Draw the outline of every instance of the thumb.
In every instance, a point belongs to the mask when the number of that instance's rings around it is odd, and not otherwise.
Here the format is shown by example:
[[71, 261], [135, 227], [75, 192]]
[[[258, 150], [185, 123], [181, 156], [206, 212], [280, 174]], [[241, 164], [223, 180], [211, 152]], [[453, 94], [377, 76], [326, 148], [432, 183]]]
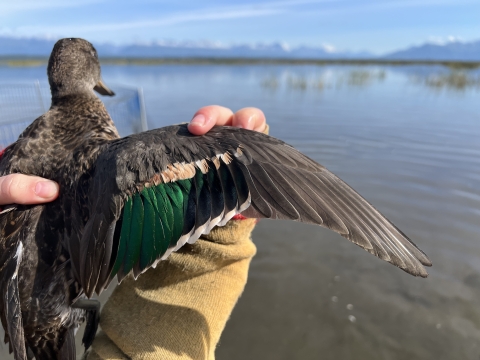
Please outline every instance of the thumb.
[[37, 204], [52, 201], [58, 197], [59, 187], [57, 183], [39, 177], [20, 174], [12, 174], [0, 178], [0, 205], [13, 204]]

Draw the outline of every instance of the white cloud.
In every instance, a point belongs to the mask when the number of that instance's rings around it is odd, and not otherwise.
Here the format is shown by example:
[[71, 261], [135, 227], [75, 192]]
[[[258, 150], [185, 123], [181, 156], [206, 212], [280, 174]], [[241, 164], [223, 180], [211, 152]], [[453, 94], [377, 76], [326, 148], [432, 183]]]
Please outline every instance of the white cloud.
[[407, 8], [423, 8], [443, 6], [456, 6], [472, 4], [476, 4], [479, 0], [379, 0], [367, 2], [354, 1], [348, 2], [344, 0], [336, 1], [337, 6], [326, 9], [320, 9], [313, 11], [309, 10], [309, 14], [322, 15], [327, 16], [331, 14], [359, 12], [386, 11], [395, 11], [396, 9]]
[[18, 31], [33, 33], [40, 30], [58, 33], [63, 33], [74, 32], [79, 33], [103, 31], [111, 31], [131, 29], [142, 28], [147, 28], [162, 27], [184, 23], [198, 21], [221, 20], [250, 17], [257, 17], [271, 15], [278, 13], [279, 11], [264, 9], [266, 10], [248, 10], [238, 11], [204, 12], [200, 13], [196, 12], [176, 14], [162, 17], [152, 20], [125, 22], [119, 22], [83, 25], [53, 26], [46, 27], [28, 26], [19, 27]]
[[427, 40], [428, 43], [439, 45], [445, 45], [449, 43], [459, 42], [463, 42], [465, 40], [461, 37], [450, 35], [445, 37], [439, 36], [430, 36]]
[[[152, 19], [94, 24], [75, 24], [64, 26], [22, 26], [15, 29], [20, 33], [55, 33], [60, 34], [73, 33], [88, 33], [102, 31], [112, 31], [129, 29], [150, 28], [154, 28], [163, 27], [185, 23], [192, 22], [223, 20], [242, 18], [264, 17], [284, 13], [292, 9], [301, 5], [330, 2], [335, 0], [285, 0], [264, 3], [260, 3], [238, 6], [228, 6], [215, 8], [203, 9], [194, 11], [175, 13]], [[54, 6], [53, 3], [61, 3], [57, 0], [49, 0], [49, 6]], [[85, 0], [93, 2], [98, 0]]]
[[337, 52], [337, 49], [332, 45], [327, 43], [323, 43], [325, 44], [322, 44], [322, 48], [328, 53], [333, 53]]
[[105, 0], [38, 0], [18, 0], [14, 1], [0, 1], [0, 17], [3, 17], [7, 15], [11, 15], [15, 13], [34, 10], [38, 10], [63, 7], [63, 8], [83, 6], [104, 1]]
[[447, 37], [447, 41], [450, 42], [461, 42], [464, 40], [460, 37], [454, 36], [451, 35]]
[[286, 42], [282, 42], [280, 45], [284, 51], [289, 52], [292, 50], [291, 46], [287, 43]]
[[418, 7], [439, 6], [447, 6], [451, 5], [451, 6], [463, 4], [474, 3], [477, 1], [475, 0], [401, 0], [403, 1], [397, 0], [392, 1], [384, 1], [376, 3], [368, 4], [372, 7], [381, 8], [391, 8], [414, 7]]

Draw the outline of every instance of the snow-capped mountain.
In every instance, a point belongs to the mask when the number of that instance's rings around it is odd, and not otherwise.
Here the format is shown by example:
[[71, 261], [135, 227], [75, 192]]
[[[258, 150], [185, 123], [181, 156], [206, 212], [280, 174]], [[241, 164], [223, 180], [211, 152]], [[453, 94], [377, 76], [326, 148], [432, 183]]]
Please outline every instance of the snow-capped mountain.
[[418, 46], [411, 47], [406, 49], [394, 52], [384, 56], [385, 59], [406, 60], [435, 60], [458, 61], [480, 61], [480, 41], [466, 42], [455, 40], [444, 43], [428, 43]]
[[[188, 41], [182, 42], [163, 40], [147, 43], [138, 43], [123, 45], [118, 45], [107, 43], [94, 43], [101, 57], [157, 58], [254, 58], [313, 59], [373, 59], [400, 60], [436, 60], [459, 61], [480, 61], [480, 41], [464, 42], [456, 40], [443, 43], [428, 43], [393, 52], [380, 57], [367, 51], [359, 52], [339, 51], [329, 45], [317, 47], [305, 46], [291, 47], [284, 43], [225, 45], [217, 42], [205, 41], [198, 42]], [[47, 57], [50, 53], [56, 39], [25, 38], [19, 38], [0, 36], [0, 56], [29, 57]]]
[[[149, 43], [139, 43], [124, 45], [117, 45], [106, 43], [94, 44], [101, 57], [125, 57], [146, 58], [169, 57], [190, 57], [213, 58], [277, 58], [308, 59], [349, 58], [370, 58], [374, 56], [367, 52], [356, 53], [335, 50], [332, 46], [310, 47], [304, 46], [292, 48], [283, 43], [259, 44], [221, 45], [223, 44], [208, 41], [196, 42], [157, 41]], [[56, 40], [48, 39], [0, 37], [0, 56], [48, 56]]]

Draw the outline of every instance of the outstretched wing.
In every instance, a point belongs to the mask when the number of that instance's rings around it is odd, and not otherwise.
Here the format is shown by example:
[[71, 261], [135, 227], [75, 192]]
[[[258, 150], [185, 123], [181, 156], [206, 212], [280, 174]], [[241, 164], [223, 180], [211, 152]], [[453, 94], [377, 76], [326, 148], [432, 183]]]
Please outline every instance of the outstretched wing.
[[349, 186], [325, 168], [278, 139], [253, 131], [228, 127], [216, 127], [204, 136], [192, 136], [185, 125], [178, 125], [150, 131], [113, 141], [98, 158], [89, 193], [89, 219], [80, 240], [70, 240], [72, 262], [87, 296], [101, 292], [115, 275], [120, 280], [132, 271], [136, 276], [188, 242], [192, 243], [203, 233], [207, 233], [216, 225], [222, 226], [235, 214], [242, 212], [248, 216], [278, 219], [288, 219], [320, 225], [333, 230], [373, 254], [416, 276], [428, 276], [423, 265], [430, 266], [430, 260], [406, 236]]

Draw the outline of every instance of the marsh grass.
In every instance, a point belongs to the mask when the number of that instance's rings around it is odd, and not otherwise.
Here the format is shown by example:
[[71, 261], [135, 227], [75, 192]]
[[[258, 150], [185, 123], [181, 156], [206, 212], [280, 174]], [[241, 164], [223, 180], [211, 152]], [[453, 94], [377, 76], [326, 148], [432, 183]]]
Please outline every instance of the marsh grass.
[[295, 76], [290, 75], [287, 79], [287, 83], [288, 87], [292, 89], [305, 90], [309, 87], [309, 79], [308, 79], [304, 76]]
[[279, 84], [279, 83], [278, 79], [274, 76], [271, 76], [266, 78], [261, 81], [261, 86], [265, 88], [275, 89], [278, 88]]
[[[395, 66], [418, 65], [441, 65], [449, 68], [453, 70], [467, 70], [480, 68], [480, 61], [462, 61], [408, 60], [368, 59], [293, 59], [251, 58], [141, 58], [127, 57], [123, 58], [119, 57], [101, 57], [101, 63], [111, 65], [158, 65], [181, 64], [189, 65], [192, 64], [198, 64], [213, 65], [218, 64], [229, 65], [252, 64], [295, 65], [336, 65], [359, 66], [384, 65]], [[37, 66], [46, 64], [48, 61], [48, 57], [12, 57], [0, 57], [0, 65], [15, 66]]]
[[7, 60], [0, 60], [0, 65], [5, 65], [11, 67], [34, 67], [45, 66], [48, 62], [42, 59], [9, 59]]
[[352, 70], [348, 75], [348, 79], [347, 81], [349, 85], [354, 86], [366, 86], [376, 81], [382, 81], [386, 78], [386, 74], [384, 70], [376, 71], [369, 71], [367, 70], [360, 69], [356, 70]]
[[268, 89], [275, 90], [279, 88], [285, 88], [287, 89], [304, 91], [310, 88], [319, 90], [323, 90], [325, 86], [325, 80], [320, 76], [309, 76], [293, 74], [289, 74], [285, 77], [280, 75], [271, 75], [261, 80], [260, 83], [261, 86]]
[[420, 83], [425, 85], [431, 88], [439, 90], [448, 89], [446, 90], [464, 91], [470, 89], [476, 89], [480, 90], [480, 75], [465, 71], [461, 70], [452, 70], [451, 72], [431, 75], [416, 75], [411, 78], [416, 83]]
[[323, 75], [313, 74], [309, 75], [290, 73], [286, 75], [282, 74], [270, 75], [259, 82], [261, 86], [268, 89], [275, 90], [280, 88], [303, 91], [311, 89], [322, 91], [327, 88], [339, 88], [346, 86], [362, 87], [371, 85], [375, 82], [382, 81], [386, 78], [386, 73], [383, 69], [378, 71], [374, 70], [355, 69], [347, 72], [341, 71], [330, 74], [321, 74]]

